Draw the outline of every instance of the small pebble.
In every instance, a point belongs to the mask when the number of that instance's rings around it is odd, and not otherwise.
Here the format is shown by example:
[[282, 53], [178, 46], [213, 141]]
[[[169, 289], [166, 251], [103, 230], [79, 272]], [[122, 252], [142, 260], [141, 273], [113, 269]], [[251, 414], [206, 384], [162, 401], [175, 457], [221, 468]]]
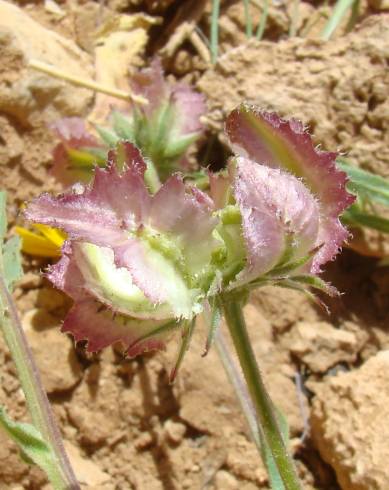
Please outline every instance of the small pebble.
[[237, 490], [239, 486], [238, 483], [237, 479], [230, 473], [224, 470], [219, 470], [216, 475], [215, 478], [215, 484], [216, 490]]
[[181, 443], [184, 437], [186, 430], [186, 428], [184, 424], [178, 422], [174, 422], [170, 420], [168, 420], [164, 425], [164, 431], [166, 438], [177, 445]]

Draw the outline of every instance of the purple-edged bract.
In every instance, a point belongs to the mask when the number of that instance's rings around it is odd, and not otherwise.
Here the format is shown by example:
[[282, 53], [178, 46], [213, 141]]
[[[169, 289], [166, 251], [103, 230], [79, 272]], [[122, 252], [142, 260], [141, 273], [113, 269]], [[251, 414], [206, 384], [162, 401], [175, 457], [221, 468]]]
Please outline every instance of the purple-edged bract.
[[49, 269], [48, 276], [52, 283], [73, 297], [74, 305], [64, 322], [63, 330], [72, 333], [76, 340], [86, 339], [91, 352], [121, 340], [130, 356], [152, 349], [163, 348], [167, 337], [177, 328], [187, 329], [189, 322], [203, 311], [204, 306], [212, 297], [239, 289], [250, 289], [262, 283], [282, 284], [303, 289], [309, 286], [321, 287], [330, 291], [316, 276], [323, 264], [334, 257], [348, 233], [339, 222], [339, 215], [354, 199], [345, 189], [346, 176], [335, 167], [336, 154], [318, 151], [299, 121], [283, 121], [276, 114], [268, 113], [243, 105], [228, 116], [226, 127], [228, 137], [237, 154], [230, 159], [227, 170], [210, 175], [210, 195], [184, 183], [179, 175], [172, 175], [154, 195], [150, 193], [144, 181], [146, 165], [139, 151], [130, 143], [120, 143], [117, 152], [110, 151], [107, 169], [96, 168], [93, 182], [87, 186], [79, 185], [57, 198], [44, 194], [29, 204], [24, 214], [29, 220], [60, 228], [68, 233], [61, 260]]
[[317, 200], [319, 208], [320, 222], [316, 244], [320, 248], [313, 258], [312, 273], [320, 272], [320, 267], [335, 256], [348, 234], [347, 230], [340, 224], [339, 216], [347, 207], [353, 203], [355, 198], [346, 191], [345, 185], [347, 181], [347, 177], [345, 173], [337, 169], [336, 164], [337, 153], [321, 151], [314, 147], [311, 137], [300, 121], [293, 119], [287, 121], [280, 118], [277, 114], [262, 111], [244, 104], [229, 115], [226, 124], [226, 131], [233, 148], [240, 154], [262, 165], [288, 172], [301, 180]]

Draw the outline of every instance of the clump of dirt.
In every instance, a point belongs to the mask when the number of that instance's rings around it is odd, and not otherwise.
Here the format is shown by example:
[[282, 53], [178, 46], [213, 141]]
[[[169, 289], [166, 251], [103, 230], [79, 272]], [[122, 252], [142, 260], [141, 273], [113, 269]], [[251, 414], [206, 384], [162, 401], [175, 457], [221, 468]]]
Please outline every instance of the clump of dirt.
[[359, 369], [349, 373], [341, 373], [333, 377], [329, 376], [317, 390], [311, 416], [312, 430], [312, 435], [323, 458], [335, 468], [342, 489], [356, 489], [360, 490], [383, 489], [389, 487], [389, 478], [386, 466], [389, 455], [388, 439], [389, 435], [388, 426], [384, 421], [388, 418], [389, 404], [388, 395], [389, 351], [382, 351], [377, 355], [371, 358]]
[[288, 117], [296, 117], [304, 120], [317, 139], [327, 148], [340, 148], [354, 163], [383, 176], [389, 176], [387, 165], [389, 157], [388, 107], [386, 103], [389, 84], [387, 65], [387, 54], [389, 46], [389, 14], [376, 17], [370, 17], [356, 30], [344, 37], [326, 43], [310, 39], [293, 38], [276, 43], [252, 41], [225, 54], [214, 68], [206, 72], [198, 83], [198, 88], [207, 95], [209, 110], [208, 118], [210, 126], [221, 130], [226, 115], [243, 100], [255, 103], [261, 107], [276, 111]]
[[[266, 475], [238, 404], [215, 350], [202, 359], [206, 333], [201, 321], [175, 385], [168, 385], [168, 376], [177, 346], [173, 338], [166, 353], [151, 354], [131, 360], [123, 358], [117, 349], [107, 349], [99, 355], [86, 355], [81, 345], [76, 347], [59, 329], [70, 302], [38, 275], [45, 261], [24, 259], [28, 272], [14, 293], [70, 457], [82, 487], [93, 490], [134, 489], [161, 490], [224, 490], [269, 488]], [[345, 295], [339, 300], [326, 300], [332, 312], [330, 317], [298, 292], [267, 287], [253, 293], [245, 312], [255, 351], [273, 400], [287, 416], [291, 434], [291, 445], [305, 489], [386, 488], [383, 472], [387, 467], [383, 456], [374, 460], [377, 450], [385, 454], [384, 431], [374, 434], [374, 425], [368, 425], [371, 413], [386, 416], [385, 379], [387, 355], [376, 353], [389, 348], [388, 313], [389, 269], [376, 267], [376, 261], [346, 250], [328, 269], [326, 276]], [[220, 19], [221, 59], [201, 77], [198, 86], [209, 99], [208, 127], [220, 133], [224, 116], [232, 107], [247, 99], [286, 115], [302, 117], [329, 150], [339, 146], [360, 165], [387, 176], [387, 54], [389, 46], [388, 15], [370, 16], [356, 31], [327, 43], [299, 38], [280, 40], [288, 30], [293, 13], [285, 2], [280, 8], [272, 5], [266, 38], [274, 42], [247, 43], [242, 33], [243, 5], [237, 2], [227, 2]], [[34, 6], [33, 22], [26, 14], [31, 5], [15, 14], [13, 5], [0, 3], [20, 20], [11, 28], [0, 21], [1, 64], [0, 87], [0, 177], [10, 196], [12, 218], [16, 216], [21, 202], [45, 190], [60, 190], [47, 176], [54, 141], [46, 125], [59, 116], [87, 114], [94, 100], [91, 93], [27, 70], [26, 63], [31, 53], [48, 61], [63, 60], [63, 67], [74, 66], [88, 77], [92, 75], [92, 56], [76, 45], [76, 41], [89, 49], [80, 31], [82, 24], [80, 10], [88, 10], [94, 20], [100, 11], [95, 4], [60, 4], [66, 15], [62, 18], [47, 14], [41, 2]], [[1, 433], [0, 488], [50, 489], [42, 472], [23, 463], [14, 444]], [[9, 353], [0, 339], [0, 401], [18, 421], [27, 418], [24, 400]], [[207, 65], [198, 53], [193, 57], [193, 46], [183, 43], [174, 59], [165, 59], [165, 64], [175, 70], [179, 56], [186, 64], [181, 74], [195, 81]], [[107, 9], [170, 13], [176, 2], [111, 0]], [[312, 2], [302, 2], [297, 32], [303, 32], [317, 8]], [[199, 23], [207, 25], [209, 2]], [[371, 448], [361, 443], [358, 434], [371, 441]], [[384, 247], [381, 241], [377, 246], [365, 235], [369, 247]], [[36, 35], [28, 44], [30, 27]], [[50, 42], [50, 50], [42, 49]]]
[[[354, 31], [347, 36], [326, 42], [310, 39], [292, 38], [275, 43], [251, 41], [223, 55], [216, 66], [205, 73], [198, 82], [198, 88], [207, 95], [209, 108], [208, 123], [211, 129], [220, 132], [227, 114], [243, 100], [252, 102], [265, 109], [277, 111], [286, 117], [295, 117], [304, 121], [319, 142], [327, 149], [340, 149], [352, 163], [388, 178], [389, 144], [389, 107], [388, 103], [389, 75], [387, 68], [389, 43], [389, 15], [370, 16]], [[370, 255], [383, 257], [389, 255], [389, 244], [386, 236], [374, 230], [355, 230], [355, 250]], [[377, 211], [385, 216], [387, 209], [381, 208]]]
[[3, 188], [7, 189], [14, 207], [9, 210], [11, 219], [17, 214], [19, 206], [25, 199], [29, 199], [39, 191], [60, 188], [49, 181], [47, 171], [50, 165], [53, 137], [47, 126], [62, 116], [84, 115], [94, 99], [90, 91], [76, 87], [33, 70], [27, 66], [30, 60], [35, 59], [54, 65], [63, 70], [72, 71], [85, 78], [90, 78], [93, 73], [92, 63], [89, 55], [78, 48], [74, 42], [44, 27], [14, 5], [2, 0], [0, 4], [0, 55], [2, 68], [0, 76], [0, 177]]

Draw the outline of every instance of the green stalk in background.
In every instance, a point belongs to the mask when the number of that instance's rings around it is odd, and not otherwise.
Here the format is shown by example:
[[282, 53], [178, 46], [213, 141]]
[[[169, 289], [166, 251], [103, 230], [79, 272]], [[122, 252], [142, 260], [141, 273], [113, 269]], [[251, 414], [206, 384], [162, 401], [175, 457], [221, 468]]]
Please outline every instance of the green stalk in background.
[[[272, 490], [285, 490], [285, 487], [269, 447], [266, 443], [263, 432], [258, 425], [255, 411], [252, 403], [244, 380], [239, 370], [236, 365], [222, 332], [219, 329], [216, 334], [214, 342], [217, 352], [236, 395], [248, 425], [251, 437], [257, 448], [267, 469]], [[279, 424], [283, 439], [287, 443], [289, 436], [289, 427], [286, 419], [279, 411]]]
[[253, 29], [252, 20], [250, 12], [250, 0], [243, 0], [244, 6], [245, 17], [246, 29], [246, 35], [248, 38], [252, 37], [253, 33]]
[[332, 14], [330, 18], [324, 28], [321, 35], [321, 39], [326, 41], [330, 39], [332, 35], [348, 11], [349, 9], [353, 8], [352, 14], [352, 18], [355, 19], [359, 4], [359, 0], [338, 0], [335, 6]]
[[300, 0], [293, 0], [292, 10], [292, 14], [290, 23], [289, 28], [289, 37], [293, 37], [296, 36], [298, 23], [299, 22], [300, 8]]
[[220, 0], [212, 0], [211, 26], [210, 38], [211, 54], [211, 60], [214, 65], [217, 61], [218, 53], [218, 20], [220, 12]]
[[266, 26], [269, 10], [269, 0], [263, 0], [262, 5], [263, 5], [262, 10], [260, 21], [257, 28], [256, 37], [257, 40], [261, 40], [263, 36]]

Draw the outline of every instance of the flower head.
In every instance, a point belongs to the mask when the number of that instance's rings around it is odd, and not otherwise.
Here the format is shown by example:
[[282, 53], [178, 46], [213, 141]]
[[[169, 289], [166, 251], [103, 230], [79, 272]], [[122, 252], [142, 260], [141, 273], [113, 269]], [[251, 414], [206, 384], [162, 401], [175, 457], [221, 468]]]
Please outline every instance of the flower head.
[[340, 223], [339, 216], [356, 198], [346, 191], [347, 175], [336, 168], [336, 161], [337, 153], [321, 151], [314, 147], [311, 137], [300, 121], [293, 119], [287, 121], [280, 118], [277, 114], [261, 111], [254, 107], [244, 104], [232, 112], [227, 119], [226, 126], [226, 131], [232, 145], [238, 154], [248, 158], [264, 166], [274, 169], [280, 169], [300, 179], [304, 185], [317, 200], [319, 215], [319, 227], [315, 245], [319, 249], [313, 258], [311, 270], [314, 274], [319, 272], [323, 264], [334, 258], [348, 234], [347, 230]]
[[[58, 198], [45, 194], [30, 203], [24, 214], [29, 220], [58, 228], [67, 233], [68, 238], [63, 247], [61, 260], [49, 270], [48, 278], [74, 299], [74, 306], [65, 320], [63, 330], [72, 333], [77, 340], [88, 339], [88, 349], [94, 351], [119, 340], [125, 345], [128, 353], [134, 355], [149, 349], [161, 348], [172, 330], [182, 327], [185, 339], [182, 344], [184, 350], [193, 329], [193, 319], [206, 307], [217, 304], [216, 297], [236, 290], [244, 292], [267, 282], [303, 290], [313, 287], [332, 293], [332, 289], [317, 277], [320, 267], [335, 255], [348, 233], [339, 222], [339, 215], [354, 199], [345, 189], [346, 176], [335, 167], [335, 153], [320, 152], [314, 148], [310, 137], [296, 121], [285, 121], [274, 115], [243, 106], [231, 114], [227, 121], [227, 133], [238, 153], [230, 160], [227, 170], [209, 176], [210, 196], [185, 183], [179, 175], [171, 175], [155, 194], [151, 194], [146, 184], [146, 164], [139, 150], [129, 142], [119, 144], [116, 151], [110, 151], [106, 168], [96, 168], [93, 182], [86, 186], [79, 184]], [[151, 99], [155, 98], [156, 87], [149, 86]]]
[[57, 197], [44, 194], [30, 203], [25, 212], [26, 219], [59, 228], [68, 234], [68, 240], [64, 245], [62, 259], [50, 269], [48, 276], [53, 284], [71, 296], [75, 303], [63, 326], [64, 331], [72, 332], [76, 340], [87, 339], [89, 350], [97, 350], [118, 340], [124, 343], [130, 355], [161, 346], [166, 335], [184, 320], [190, 320], [202, 310], [202, 302], [211, 286], [215, 274], [212, 264], [212, 254], [217, 242], [213, 236], [216, 220], [212, 215], [212, 203], [208, 196], [195, 188], [185, 185], [179, 176], [172, 176], [154, 196], [150, 194], [144, 182], [146, 165], [139, 151], [131, 143], [123, 143], [117, 152], [110, 152], [107, 169], [96, 168], [93, 184], [86, 186], [78, 185], [69, 192]]

